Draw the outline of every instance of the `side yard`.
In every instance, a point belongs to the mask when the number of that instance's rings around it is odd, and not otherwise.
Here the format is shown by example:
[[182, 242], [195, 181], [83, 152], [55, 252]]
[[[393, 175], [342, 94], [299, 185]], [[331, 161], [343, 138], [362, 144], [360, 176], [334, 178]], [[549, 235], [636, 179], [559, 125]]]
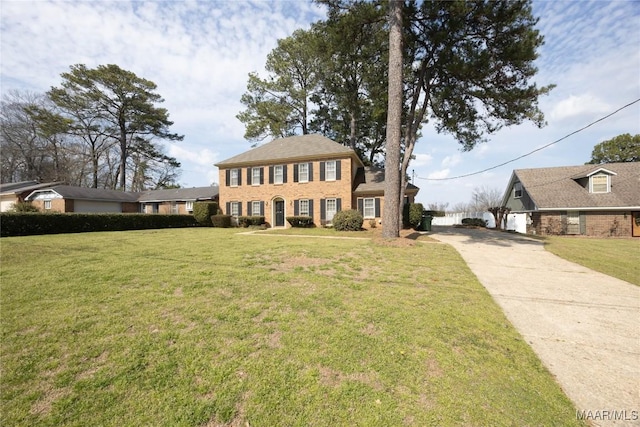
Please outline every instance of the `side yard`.
[[5, 238], [1, 239], [0, 304], [1, 326], [1, 425], [23, 426], [120, 425], [195, 426], [325, 426], [580, 425], [573, 405], [452, 247], [419, 238], [398, 246], [379, 241], [240, 235], [237, 230], [199, 228]]
[[556, 255], [568, 260], [600, 272], [634, 284], [640, 286], [640, 239], [609, 239], [574, 237], [557, 236], [545, 237], [545, 249]]

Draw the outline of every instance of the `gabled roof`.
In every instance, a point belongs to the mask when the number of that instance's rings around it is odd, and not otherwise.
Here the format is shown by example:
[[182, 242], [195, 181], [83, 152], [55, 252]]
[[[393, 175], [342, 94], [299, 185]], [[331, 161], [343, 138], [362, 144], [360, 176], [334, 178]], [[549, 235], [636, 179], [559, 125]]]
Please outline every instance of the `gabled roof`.
[[[514, 170], [510, 184], [507, 191], [511, 189], [513, 183], [519, 181], [539, 210], [552, 209], [605, 208], [640, 207], [640, 162], [630, 162], [628, 163], [612, 163], [604, 165], [588, 165]], [[611, 191], [607, 193], [590, 193], [588, 184], [579, 182], [601, 171], [609, 175], [611, 180]]]
[[[353, 191], [355, 195], [362, 194], [373, 194], [378, 193], [383, 194], [385, 185], [385, 171], [383, 168], [367, 167], [363, 167], [358, 170], [354, 181], [355, 187]], [[419, 188], [408, 182], [405, 192], [409, 194], [418, 192]]]
[[62, 184], [61, 182], [40, 183], [37, 181], [21, 181], [23, 182], [9, 183], [0, 183], [0, 194], [16, 194], [52, 186]]
[[139, 202], [151, 202], [174, 201], [186, 201], [211, 200], [218, 196], [219, 192], [217, 187], [208, 186], [210, 187], [179, 188], [175, 189], [150, 190], [141, 193], [138, 199]]
[[322, 158], [328, 158], [351, 157], [357, 159], [358, 163], [362, 164], [357, 155], [353, 150], [332, 140], [321, 135], [311, 134], [276, 139], [270, 142], [235, 156], [217, 163], [215, 166], [228, 168], [229, 167], [251, 165], [259, 165], [283, 161], [292, 161]]
[[102, 201], [125, 202], [137, 202], [140, 193], [125, 192], [116, 190], [89, 188], [64, 185], [58, 185], [36, 190], [27, 196], [28, 201], [33, 196], [43, 192], [52, 191], [58, 194], [65, 199]]

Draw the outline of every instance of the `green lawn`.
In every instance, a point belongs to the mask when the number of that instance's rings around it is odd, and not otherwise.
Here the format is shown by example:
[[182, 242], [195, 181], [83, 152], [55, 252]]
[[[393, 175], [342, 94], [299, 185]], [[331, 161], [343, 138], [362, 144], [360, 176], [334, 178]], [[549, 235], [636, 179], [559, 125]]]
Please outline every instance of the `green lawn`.
[[640, 286], [640, 239], [608, 239], [555, 236], [545, 237], [545, 249], [563, 258], [595, 270]]
[[239, 235], [236, 230], [189, 229], [2, 238], [1, 244], [1, 421], [2, 426], [359, 426], [502, 426], [579, 425], [573, 405], [451, 246], [419, 240], [400, 246], [379, 241]]

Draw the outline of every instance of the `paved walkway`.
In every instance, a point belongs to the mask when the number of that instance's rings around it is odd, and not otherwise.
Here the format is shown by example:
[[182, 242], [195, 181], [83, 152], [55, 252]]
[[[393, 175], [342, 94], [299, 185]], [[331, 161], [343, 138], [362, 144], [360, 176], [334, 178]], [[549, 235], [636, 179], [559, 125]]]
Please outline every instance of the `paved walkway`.
[[433, 238], [452, 245], [461, 255], [478, 278], [557, 380], [579, 411], [591, 411], [593, 425], [640, 426], [640, 287], [591, 270], [560, 258], [544, 250], [542, 242], [519, 235], [482, 229], [472, 230], [449, 227], [434, 227]]

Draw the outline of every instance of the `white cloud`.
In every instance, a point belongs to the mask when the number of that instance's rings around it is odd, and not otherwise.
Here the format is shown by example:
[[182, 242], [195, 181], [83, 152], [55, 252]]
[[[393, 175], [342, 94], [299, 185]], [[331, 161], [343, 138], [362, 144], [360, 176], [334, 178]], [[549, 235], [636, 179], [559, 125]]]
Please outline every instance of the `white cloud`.
[[449, 168], [457, 165], [461, 163], [462, 159], [462, 157], [460, 153], [456, 153], [449, 156], [444, 157], [444, 158], [441, 163], [443, 168]]
[[430, 173], [427, 178], [432, 180], [443, 179], [449, 177], [450, 171], [450, 169], [446, 168], [441, 170]]
[[602, 100], [590, 94], [576, 96], [572, 95], [558, 102], [550, 113], [550, 118], [559, 121], [577, 116], [594, 116], [613, 111], [612, 107]]
[[411, 166], [416, 167], [418, 167], [428, 165], [432, 162], [433, 158], [433, 156], [429, 154], [425, 154], [417, 153], [413, 155], [415, 155], [415, 159], [411, 161]]
[[219, 160], [218, 154], [206, 148], [195, 151], [185, 148], [175, 144], [171, 144], [168, 151], [170, 156], [175, 157], [179, 161], [184, 161], [203, 166], [211, 166]]

